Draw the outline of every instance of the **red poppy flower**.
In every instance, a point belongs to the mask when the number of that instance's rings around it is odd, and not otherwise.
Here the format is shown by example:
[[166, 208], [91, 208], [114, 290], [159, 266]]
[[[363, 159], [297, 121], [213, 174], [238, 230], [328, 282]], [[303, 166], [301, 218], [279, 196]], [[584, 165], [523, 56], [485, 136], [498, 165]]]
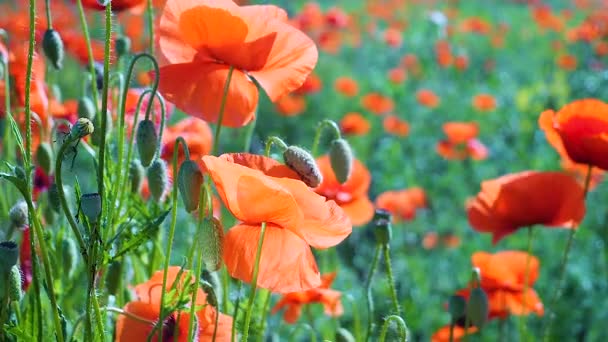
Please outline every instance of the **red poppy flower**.
[[334, 86], [337, 92], [345, 96], [349, 97], [353, 97], [357, 95], [358, 91], [358, 86], [357, 82], [353, 79], [348, 77], [340, 77], [336, 79]]
[[364, 116], [359, 113], [355, 112], [348, 112], [340, 121], [340, 126], [342, 134], [347, 135], [364, 135], [368, 133], [371, 127], [369, 122]]
[[284, 320], [290, 324], [296, 323], [300, 317], [303, 305], [315, 303], [319, 303], [323, 304], [325, 310], [325, 314], [332, 317], [337, 317], [343, 315], [343, 309], [340, 298], [342, 296], [340, 291], [330, 289], [331, 284], [335, 278], [336, 272], [328, 274], [321, 275], [321, 285], [317, 288], [301, 292], [293, 292], [285, 294], [277, 304], [272, 308], [272, 314], [276, 314], [280, 309], [286, 308], [283, 316]]
[[454, 64], [457, 69], [461, 71], [463, 71], [467, 69], [469, 65], [469, 60], [467, 56], [465, 55], [458, 55], [460, 56], [456, 56], [454, 60]]
[[322, 82], [320, 78], [316, 74], [312, 73], [311, 73], [300, 87], [293, 92], [298, 95], [303, 95], [315, 93], [320, 91], [322, 87]]
[[392, 99], [381, 94], [375, 92], [371, 92], [362, 97], [361, 102], [362, 106], [367, 110], [377, 115], [381, 115], [393, 111], [394, 107], [394, 103]]
[[[147, 0], [112, 0], [111, 5], [111, 9], [114, 11], [121, 11], [137, 7], [138, 6], [144, 6]], [[82, 5], [87, 8], [98, 10], [105, 10], [105, 6], [100, 5], [99, 0], [83, 0]], [[74, 0], [75, 4], [78, 1]]]
[[284, 116], [296, 116], [303, 113], [306, 109], [306, 100], [304, 96], [294, 95], [289, 94], [285, 96], [278, 100], [275, 104], [275, 108], [277, 109], [278, 113]]
[[521, 228], [538, 224], [551, 227], [562, 227], [575, 229], [585, 216], [585, 207], [583, 189], [572, 176], [559, 172], [548, 172], [526, 171], [518, 173], [506, 175], [496, 179], [482, 182], [481, 191], [476, 197], [467, 204], [468, 219], [473, 229], [482, 232], [492, 233], [494, 243]]
[[371, 181], [371, 175], [363, 163], [356, 159], [353, 160], [353, 169], [350, 177], [345, 183], [341, 184], [337, 181], [334, 173], [331, 167], [329, 156], [324, 156], [316, 160], [317, 164], [323, 176], [323, 181], [314, 191], [330, 200], [334, 200], [345, 212], [350, 218], [353, 225], [358, 226], [364, 225], [370, 221], [374, 214], [374, 207], [368, 196], [368, 192]]
[[404, 220], [407, 221], [414, 219], [418, 209], [426, 207], [427, 203], [426, 195], [423, 189], [418, 187], [413, 187], [413, 188], [395, 191], [387, 191], [381, 194], [377, 197], [375, 202], [377, 207], [389, 211], [393, 216], [393, 220], [396, 222]]
[[448, 122], [443, 125], [443, 129], [447, 139], [440, 141], [437, 145], [436, 150], [441, 156], [448, 160], [463, 160], [469, 158], [476, 160], [481, 160], [487, 158], [488, 152], [487, 148], [478, 140], [476, 138], [478, 134], [478, 126], [476, 122]]
[[258, 89], [249, 78], [255, 78], [273, 102], [301, 86], [317, 62], [317, 50], [312, 40], [287, 23], [287, 14], [281, 9], [272, 5], [258, 6], [238, 6], [229, 0], [168, 0], [161, 16], [159, 29], [160, 73], [160, 90], [166, 99], [187, 113], [210, 122], [217, 122], [229, 68], [234, 67], [225, 105], [223, 125], [234, 127], [244, 126], [253, 119], [258, 100]]
[[576, 69], [578, 62], [575, 56], [567, 54], [558, 57], [556, 61], [557, 65], [562, 69], [567, 71], [571, 71]]
[[399, 118], [398, 116], [394, 115], [386, 115], [383, 121], [383, 126], [386, 133], [400, 137], [404, 137], [408, 135], [410, 131], [410, 126], [408, 122]]
[[[608, 171], [608, 104], [596, 99], [585, 99], [571, 102], [556, 113], [552, 110], [548, 110], [542, 113], [539, 119], [540, 126], [545, 132], [548, 138], [560, 153], [561, 147], [562, 145], [571, 160], [577, 163], [591, 165]], [[561, 145], [557, 142], [556, 136], [560, 137]]]
[[416, 96], [418, 103], [424, 106], [429, 108], [433, 108], [437, 107], [440, 103], [440, 99], [439, 98], [435, 93], [430, 90], [426, 89], [421, 89], [417, 94]]
[[339, 243], [351, 233], [352, 226], [348, 217], [335, 202], [317, 194], [305, 185], [294, 171], [272, 159], [257, 155], [243, 154], [226, 154], [219, 157], [207, 156], [202, 158], [203, 169], [208, 171], [226, 208], [241, 222], [228, 231], [224, 240], [224, 261], [229, 272], [232, 276], [249, 283], [252, 279], [256, 251], [263, 221], [267, 224], [263, 243], [257, 285], [275, 292], [283, 293], [308, 290], [320, 286], [319, 271], [309, 246], [317, 248], [329, 248]]
[[477, 111], [482, 112], [488, 112], [493, 111], [496, 107], [496, 100], [492, 95], [488, 94], [482, 94], [475, 95], [472, 100], [472, 105]]
[[388, 79], [394, 84], [402, 84], [407, 78], [407, 72], [404, 68], [400, 67], [399, 67], [389, 70], [388, 75]]
[[[132, 316], [121, 315], [117, 320], [116, 327], [116, 342], [131, 342], [144, 340], [152, 331], [160, 316], [160, 305], [162, 292], [167, 291], [175, 287], [178, 292], [182, 292], [196, 281], [195, 277], [185, 270], [180, 274], [180, 267], [173, 266], [168, 268], [166, 286], [163, 290], [163, 271], [156, 271], [147, 282], [135, 286], [137, 300], [127, 303], [123, 310]], [[215, 315], [219, 314], [216, 336], [216, 341], [231, 341], [231, 334], [232, 318], [219, 312], [213, 307], [207, 303], [205, 292], [199, 288], [195, 305], [203, 307], [195, 313], [198, 330], [194, 335], [197, 341], [204, 341], [211, 340], [214, 334], [215, 326]], [[190, 308], [172, 313], [163, 323], [163, 336], [176, 336], [178, 341], [188, 341], [188, 336], [190, 313]], [[131, 317], [136, 315], [140, 320]]]

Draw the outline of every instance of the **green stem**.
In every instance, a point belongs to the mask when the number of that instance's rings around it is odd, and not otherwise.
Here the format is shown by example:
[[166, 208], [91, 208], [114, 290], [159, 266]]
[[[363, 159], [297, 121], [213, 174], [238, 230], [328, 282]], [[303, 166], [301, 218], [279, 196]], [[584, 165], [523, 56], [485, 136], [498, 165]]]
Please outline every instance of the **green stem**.
[[381, 330], [380, 338], [380, 342], [385, 342], [389, 326], [391, 321], [396, 321], [399, 328], [399, 337], [400, 337], [399, 341], [408, 341], [408, 331], [407, 326], [404, 320], [400, 316], [396, 315], [389, 315], [385, 320]]
[[[91, 78], [91, 82], [95, 83], [96, 75], [94, 61], [91, 42], [90, 35], [83, 6], [82, 4], [82, 0], [77, 0], [77, 4], [79, 13], [79, 19], [81, 24], [86, 47], [89, 58], [89, 69]], [[97, 113], [98, 109], [98, 98], [97, 87], [93, 84], [91, 88], [92, 90], [92, 95], [96, 113]]]
[[374, 306], [372, 294], [372, 282], [375, 271], [380, 257], [381, 249], [381, 245], [377, 245], [376, 248], [369, 271], [365, 286], [366, 293], [366, 297], [368, 313], [368, 325], [367, 325], [365, 341], [369, 341], [372, 332], [374, 313]]
[[154, 14], [153, 1], [151, 0], [147, 0], [147, 20], [149, 35], [149, 48], [150, 54], [154, 55], [154, 47], [155, 43], [154, 36]]
[[[187, 341], [191, 341], [193, 337], [193, 331], [195, 319], [195, 312], [199, 281], [198, 282], [198, 278], [201, 273], [203, 261], [202, 263], [203, 252], [199, 250], [196, 266], [197, 267], [195, 272], [196, 280], [193, 291], [190, 310], [189, 322], [188, 337]], [[199, 194], [199, 203], [198, 222], [197, 233], [201, 231], [203, 228], [202, 224], [206, 213], [205, 207], [206, 197], [206, 187], [203, 183], [200, 188]], [[181, 138], [182, 141], [184, 145], [184, 150], [188, 151], [185, 143]], [[197, 244], [198, 238], [193, 243], [193, 247]], [[219, 308], [216, 308], [216, 311], [218, 311], [217, 316], [219, 316]], [[173, 152], [177, 153], [176, 148]], [[178, 141], [179, 140], [181, 137], [178, 137]], [[177, 140], [176, 143], [177, 146]]]
[[305, 327], [310, 333], [310, 339], [309, 341], [313, 342], [317, 342], [317, 338], [315, 330], [308, 324], [304, 323], [300, 324], [299, 323], [293, 331], [292, 332], [288, 340], [290, 341], [294, 341], [299, 340], [294, 338], [296, 333], [300, 328]]
[[393, 309], [397, 315], [401, 315], [399, 303], [396, 291], [394, 278], [393, 275], [390, 257], [390, 246], [386, 243], [383, 248], [384, 255], [388, 280], [390, 288], [391, 296], [393, 307]]
[[[239, 280], [237, 280], [237, 297], [235, 302], [233, 316], [233, 320], [231, 330], [231, 342], [234, 342], [236, 338], [236, 325], [239, 308], [240, 302], [240, 294], [242, 286], [242, 282]], [[223, 292], [227, 292], [225, 288]], [[226, 296], [224, 300], [225, 301], [227, 301]]]
[[[31, 109], [31, 84], [34, 52], [35, 46], [35, 32], [36, 10], [36, 0], [29, 0], [29, 34], [30, 32], [28, 50], [26, 74], [25, 85], [25, 118], [26, 136], [25, 149], [24, 162], [26, 174], [27, 175], [26, 180], [27, 192], [31, 194], [31, 167], [32, 153], [31, 149], [32, 145], [31, 118], [32, 114]], [[6, 91], [5, 97], [10, 96], [10, 92]]]
[[317, 128], [316, 133], [311, 151], [312, 156], [316, 156], [318, 147], [319, 145], [321, 136], [324, 129], [327, 128], [331, 129], [334, 135], [334, 139], [337, 139], [341, 138], [340, 128], [338, 126], [333, 120], [325, 119], [319, 123]]
[[51, 9], [50, 4], [50, 0], [45, 0], [45, 7], [46, 13], [47, 25], [48, 29], [53, 29], [52, 22]]
[[270, 291], [265, 291], [265, 297], [263, 306], [262, 311], [261, 319], [260, 334], [258, 337], [258, 342], [263, 342], [264, 340], [264, 334], [266, 327], [266, 321], [270, 305], [271, 295]]
[[249, 301], [246, 313], [244, 324], [243, 336], [242, 341], [248, 341], [248, 335], [251, 316], [257, 288], [257, 281], [259, 270], [259, 263], [261, 258], [262, 248], [266, 230], [266, 222], [262, 222], [260, 236], [258, 243], [254, 264], [253, 275], [251, 284], [252, 288], [250, 292]]
[[449, 329], [449, 342], [453, 342], [454, 338], [454, 332], [455, 324], [454, 319], [451, 319]]
[[280, 138], [276, 136], [272, 136], [268, 138], [268, 139], [265, 146], [265, 156], [268, 157], [270, 156], [270, 152], [273, 145], [278, 145], [281, 150], [283, 151], [287, 149], [288, 147], [286, 143]]
[[227, 96], [234, 68], [233, 66], [230, 66], [228, 72], [226, 82], [224, 88], [220, 106], [214, 137], [214, 142], [213, 146], [212, 155], [216, 155], [219, 150], [219, 140], [223, 119], [226, 104], [227, 100]]
[[348, 295], [343, 298], [345, 298], [350, 302], [351, 306], [351, 310], [353, 317], [354, 332], [355, 336], [354, 336], [356, 341], [361, 341], [361, 323], [358, 308], [356, 302], [353, 297], [352, 295], [348, 294]]

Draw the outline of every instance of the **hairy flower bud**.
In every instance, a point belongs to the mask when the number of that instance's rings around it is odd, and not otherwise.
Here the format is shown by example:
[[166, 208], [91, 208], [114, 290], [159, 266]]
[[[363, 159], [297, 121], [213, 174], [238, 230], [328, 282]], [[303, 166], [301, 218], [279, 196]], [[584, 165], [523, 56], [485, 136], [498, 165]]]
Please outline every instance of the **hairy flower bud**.
[[52, 183], [49, 187], [47, 194], [49, 205], [52, 209], [54, 212], [59, 213], [61, 209], [61, 204], [59, 194], [59, 190], [56, 183]]
[[94, 63], [95, 77], [95, 84], [96, 88], [100, 91], [103, 89], [104, 83], [104, 66], [102, 63], [96, 62]]
[[9, 297], [11, 301], [20, 301], [23, 295], [22, 288], [22, 276], [19, 268], [16, 264], [11, 268], [10, 272], [8, 284], [9, 288]]
[[122, 266], [122, 262], [118, 261], [114, 261], [109, 264], [105, 281], [106, 286], [108, 293], [114, 295], [118, 292], [121, 278], [122, 271], [123, 267]]
[[471, 290], [469, 300], [467, 307], [467, 314], [468, 318], [472, 324], [476, 327], [480, 329], [484, 326], [488, 319], [489, 313], [489, 305], [488, 298], [486, 294], [482, 288], [476, 287]]
[[331, 166], [333, 170], [337, 180], [341, 183], [345, 183], [349, 178], [352, 172], [353, 166], [353, 154], [350, 146], [348, 142], [344, 139], [336, 139], [332, 141], [329, 153], [330, 161]]
[[372, 222], [374, 233], [377, 243], [384, 245], [388, 245], [392, 237], [392, 228], [391, 217], [390, 212], [383, 209], [377, 209], [374, 215]]
[[143, 182], [144, 174], [145, 170], [138, 159], [132, 159], [129, 168], [129, 174], [130, 188], [132, 193], [140, 193]]
[[151, 194], [153, 198], [156, 202], [161, 202], [169, 186], [169, 178], [167, 170], [167, 166], [165, 161], [161, 159], [155, 159], [150, 166], [147, 171], [147, 175], [149, 188]]
[[283, 153], [285, 164], [295, 171], [301, 178], [304, 183], [310, 187], [314, 188], [320, 185], [323, 179], [322, 174], [317, 165], [312, 155], [305, 150], [297, 146], [289, 146]]
[[27, 205], [25, 201], [18, 201], [9, 211], [9, 217], [11, 222], [14, 227], [18, 227], [20, 228], [26, 225], [28, 221], [28, 209]]
[[115, 49], [118, 57], [120, 57], [129, 54], [129, 53], [131, 49], [131, 41], [129, 37], [125, 36], [121, 36], [116, 39], [115, 44]]
[[84, 96], [85, 97], [82, 97], [78, 100], [77, 111], [79, 118], [86, 118], [90, 120], [94, 119], [96, 113], [96, 109], [94, 104], [92, 100], [88, 97]]
[[141, 162], [144, 167], [148, 167], [154, 159], [157, 151], [157, 141], [158, 137], [156, 132], [154, 123], [151, 120], [147, 119], [140, 121], [137, 128], [136, 137], [136, 141], [139, 154]]
[[202, 229], [200, 241], [200, 245], [202, 252], [202, 258], [206, 269], [210, 271], [216, 271], [221, 268], [223, 261], [222, 257], [223, 253], [223, 242], [224, 230], [221, 222], [214, 217], [209, 218], [204, 218], [202, 225]]
[[208, 282], [202, 279], [201, 284], [202, 289], [207, 295], [207, 302], [212, 306], [217, 308], [218, 307], [218, 303], [216, 294], [214, 288], [211, 283]]
[[58, 70], [62, 68], [62, 66], [64, 55], [64, 47], [63, 42], [59, 33], [53, 29], [49, 29], [45, 31], [42, 43], [43, 50], [45, 55], [50, 62], [53, 67]]
[[448, 301], [448, 310], [453, 320], [457, 320], [462, 317], [466, 314], [466, 301], [464, 297], [457, 295], [451, 295]]
[[53, 155], [51, 146], [47, 143], [40, 143], [36, 151], [36, 160], [38, 165], [43, 169], [46, 174], [51, 174], [53, 170], [53, 159], [52, 155]]
[[99, 193], [90, 193], [88, 194], [83, 194], [80, 199], [80, 204], [82, 212], [88, 219], [92, 223], [96, 223], [98, 218], [101, 213], [102, 208], [101, 197]]
[[70, 134], [73, 136], [80, 138], [83, 138], [93, 133], [94, 132], [94, 128], [93, 124], [89, 119], [85, 118], [79, 118], [76, 123], [72, 126]]
[[198, 208], [200, 197], [200, 189], [203, 182], [203, 175], [197, 163], [191, 160], [187, 160], [182, 163], [178, 172], [178, 186], [187, 212], [192, 212]]
[[16, 265], [19, 257], [19, 251], [18, 247], [16, 243], [12, 241], [4, 241], [0, 243], [0, 279], [6, 275], [10, 271], [12, 267]]
[[221, 301], [223, 296], [223, 291], [222, 284], [219, 277], [217, 272], [210, 272], [209, 270], [203, 269], [201, 275], [201, 279], [211, 284], [214, 290], [218, 304], [219, 305], [221, 305]]

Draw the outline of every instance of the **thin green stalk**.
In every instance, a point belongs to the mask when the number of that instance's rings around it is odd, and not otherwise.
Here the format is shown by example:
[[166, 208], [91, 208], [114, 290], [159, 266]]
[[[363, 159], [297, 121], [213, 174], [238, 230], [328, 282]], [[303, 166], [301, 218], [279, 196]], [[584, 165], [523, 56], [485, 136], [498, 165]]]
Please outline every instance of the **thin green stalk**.
[[52, 22], [51, 9], [50, 4], [50, 0], [45, 0], [45, 5], [47, 24], [47, 28], [49, 29], [53, 29]]
[[101, 131], [99, 151], [98, 170], [97, 174], [98, 178], [98, 192], [101, 197], [101, 213], [104, 213], [105, 205], [105, 199], [106, 195], [104, 191], [104, 186], [105, 158], [107, 123], [107, 117], [109, 80], [110, 58], [110, 48], [111, 42], [112, 22], [111, 1], [109, 1], [106, 6], [105, 15], [105, 36], [104, 59], [103, 82], [103, 86], [101, 104]]
[[322, 133], [325, 128], [330, 128], [334, 135], [334, 139], [339, 139], [341, 136], [340, 129], [334, 121], [328, 119], [324, 119], [326, 120], [321, 121], [318, 126], [316, 132], [311, 151], [312, 156], [316, 156]]
[[259, 263], [261, 258], [262, 248], [266, 230], [266, 222], [262, 222], [260, 236], [258, 243], [254, 264], [253, 275], [251, 284], [252, 288], [250, 292], [249, 301], [246, 313], [244, 324], [243, 336], [242, 341], [248, 341], [249, 326], [255, 298], [257, 287], [257, 281], [259, 270]]
[[449, 329], [449, 342], [453, 342], [454, 338], [454, 332], [455, 324], [454, 319], [451, 319]]
[[[25, 115], [26, 137], [25, 148], [24, 163], [27, 176], [26, 181], [27, 192], [31, 194], [31, 167], [32, 153], [31, 118], [32, 114], [31, 109], [31, 84], [34, 52], [35, 47], [36, 19], [36, 0], [29, 0], [29, 34], [30, 32], [28, 50], [26, 74], [25, 85]], [[8, 97], [9, 93], [7, 92], [6, 96]]]
[[368, 275], [365, 286], [366, 293], [366, 297], [368, 313], [368, 325], [367, 325], [365, 341], [369, 341], [372, 331], [373, 320], [374, 312], [374, 306], [372, 294], [372, 282], [375, 271], [380, 257], [381, 249], [381, 245], [377, 244]]
[[[160, 317], [165, 317], [165, 297], [167, 281], [168, 268], [169, 268], [172, 249], [177, 218], [177, 197], [178, 191], [177, 182], [173, 182], [172, 189], [172, 218], [165, 253], [165, 262], [163, 272], [163, 278], [160, 305]], [[172, 162], [173, 168], [173, 175], [178, 175], [177, 162], [177, 151], [179, 140], [176, 140], [174, 153]], [[160, 324], [159, 339], [163, 334], [163, 324]]]
[[343, 298], [347, 298], [351, 305], [351, 310], [353, 317], [353, 321], [354, 336], [356, 341], [361, 341], [361, 324], [359, 312], [356, 302], [353, 297], [352, 295], [349, 294]]
[[147, 20], [149, 35], [149, 48], [150, 54], [154, 55], [154, 47], [155, 43], [154, 36], [154, 14], [153, 1], [151, 0], [147, 0], [147, 10], [146, 8], [147, 16]]
[[266, 142], [265, 147], [265, 151], [264, 155], [268, 157], [270, 156], [270, 152], [273, 145], [278, 145], [281, 150], [283, 151], [287, 149], [288, 147], [284, 141], [278, 137], [274, 136], [270, 136]]
[[391, 321], [396, 321], [399, 328], [399, 337], [400, 335], [399, 341], [408, 341], [408, 333], [407, 326], [404, 320], [400, 316], [396, 315], [389, 315], [385, 320], [381, 330], [380, 338], [380, 342], [385, 342], [389, 326]]
[[[236, 331], [236, 325], [239, 308], [241, 295], [240, 294], [242, 286], [242, 282], [239, 280], [237, 280], [237, 297], [235, 302], [233, 316], [233, 320], [231, 330], [231, 342], [235, 342], [237, 332]], [[224, 289], [224, 293], [227, 293], [226, 289]], [[227, 297], [224, 298], [225, 302]]]
[[[89, 58], [89, 69], [92, 82], [95, 82], [96, 76], [94, 61], [91, 42], [90, 35], [83, 6], [82, 4], [82, 0], [77, 0], [77, 4], [79, 15], [79, 19], [82, 27], [83, 35], [85, 39], [85, 44]], [[98, 100], [98, 95], [96, 86], [93, 83], [92, 90], [92, 95], [96, 113], [98, 112], [98, 106], [97, 108]]]
[[219, 140], [223, 119], [226, 104], [227, 100], [227, 96], [234, 68], [233, 66], [230, 66], [228, 72], [226, 82], [224, 87], [223, 94], [221, 101], [214, 137], [214, 142], [213, 146], [212, 155], [216, 155], [219, 150]]
[[387, 276], [390, 288], [391, 296], [393, 307], [393, 309], [397, 315], [401, 315], [398, 297], [396, 292], [395, 283], [393, 275], [390, 257], [390, 248], [388, 244], [385, 244], [383, 248], [385, 262], [386, 266]]
[[265, 297], [261, 315], [261, 319], [260, 334], [258, 337], [258, 342], [263, 342], [264, 340], [264, 334], [266, 327], [266, 321], [270, 305], [271, 298], [271, 294], [270, 291], [265, 291]]

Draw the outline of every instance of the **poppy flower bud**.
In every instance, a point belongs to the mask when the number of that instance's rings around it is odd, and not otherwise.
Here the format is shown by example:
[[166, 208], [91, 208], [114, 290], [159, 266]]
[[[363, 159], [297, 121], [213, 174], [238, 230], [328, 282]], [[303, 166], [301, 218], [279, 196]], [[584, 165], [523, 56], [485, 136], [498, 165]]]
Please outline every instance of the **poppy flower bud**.
[[343, 328], [338, 328], [336, 332], [335, 338], [336, 342], [354, 342], [356, 341], [353, 335], [347, 330]]
[[201, 279], [211, 284], [212, 285], [216, 296], [216, 300], [218, 301], [218, 305], [221, 305], [221, 301], [223, 294], [223, 290], [222, 285], [217, 272], [211, 272], [205, 269], [202, 269]]
[[20, 301], [23, 295], [22, 288], [22, 276], [19, 268], [16, 264], [11, 268], [8, 282], [9, 290], [8, 288], [9, 298], [12, 301]]
[[16, 243], [12, 241], [4, 241], [0, 243], [0, 278], [10, 272], [11, 268], [16, 265], [19, 257], [19, 251], [18, 247]]
[[147, 119], [139, 122], [136, 134], [137, 146], [141, 162], [144, 167], [148, 167], [154, 159], [157, 149], [157, 139], [158, 139], [154, 124], [151, 120]]
[[115, 261], [109, 264], [107, 273], [105, 281], [106, 287], [109, 294], [116, 295], [119, 289], [120, 281], [122, 270], [122, 263], [118, 261]]
[[62, 245], [62, 255], [63, 269], [67, 274], [69, 276], [72, 274], [76, 267], [77, 256], [78, 252], [75, 244], [72, 239], [64, 238], [61, 243]]
[[223, 253], [223, 246], [224, 228], [220, 221], [214, 217], [209, 218], [204, 218], [202, 225], [201, 240], [202, 258], [206, 269], [213, 272], [218, 270], [221, 268], [223, 261], [222, 257]]
[[103, 89], [104, 83], [104, 66], [102, 63], [96, 62], [94, 63], [95, 77], [95, 84], [96, 88], [100, 91]]
[[214, 288], [211, 283], [208, 282], [202, 279], [201, 284], [203, 290], [207, 295], [207, 302], [212, 306], [217, 308], [218, 306], [217, 296], [216, 296]]
[[374, 222], [374, 232], [376, 239], [377, 243], [383, 245], [388, 245], [392, 237], [392, 231], [391, 224], [390, 220], [380, 219], [375, 221]]
[[462, 317], [466, 314], [466, 301], [464, 297], [456, 295], [451, 295], [448, 301], [448, 310], [453, 320], [456, 320]]
[[203, 176], [198, 164], [191, 160], [187, 160], [182, 163], [178, 172], [178, 186], [184, 202], [186, 211], [191, 212], [197, 209], [198, 207], [200, 195], [200, 188], [203, 182]]
[[121, 36], [116, 39], [115, 44], [115, 49], [118, 57], [120, 57], [129, 54], [129, 53], [131, 49], [131, 41], [129, 37], [125, 36]]
[[164, 160], [160, 159], [156, 159], [150, 166], [147, 171], [147, 175], [149, 188], [151, 194], [153, 198], [156, 202], [160, 202], [162, 200], [169, 185], [169, 178], [167, 170], [167, 166]]
[[129, 179], [131, 187], [131, 192], [135, 193], [139, 193], [141, 190], [145, 170], [138, 159], [133, 159], [130, 164], [129, 171]]
[[337, 180], [341, 183], [345, 183], [349, 178], [352, 172], [353, 164], [353, 154], [350, 146], [348, 142], [344, 139], [334, 139], [331, 144], [329, 153], [331, 166], [333, 170]]
[[36, 151], [36, 160], [38, 165], [43, 169], [46, 174], [52, 174], [52, 164], [53, 166], [52, 157], [52, 151], [51, 146], [47, 143], [40, 143]]
[[9, 211], [9, 217], [11, 222], [14, 227], [22, 227], [26, 225], [28, 221], [28, 209], [27, 205], [25, 201], [18, 201]]
[[80, 204], [82, 212], [88, 219], [92, 223], [96, 223], [99, 215], [100, 215], [102, 208], [101, 197], [99, 193], [91, 193], [87, 194], [83, 194], [80, 199], [81, 203]]
[[473, 325], [481, 329], [488, 319], [489, 311], [489, 305], [488, 298], [486, 294], [482, 288], [479, 287], [471, 289], [469, 300], [467, 307], [467, 314], [468, 318]]
[[305, 150], [297, 146], [289, 146], [283, 153], [285, 164], [296, 172], [307, 186], [314, 188], [320, 185], [323, 179], [322, 174], [317, 165], [312, 155]]
[[92, 121], [95, 116], [96, 112], [95, 106], [93, 102], [90, 98], [85, 96], [86, 97], [82, 97], [78, 100], [77, 111], [79, 118], [86, 118]]
[[59, 213], [61, 209], [61, 206], [59, 194], [59, 190], [56, 184], [54, 183], [49, 186], [49, 188], [47, 194], [48, 198], [49, 206], [54, 212]]
[[476, 267], [473, 267], [472, 270], [472, 279], [474, 282], [475, 283], [479, 284], [481, 281], [481, 272], [480, 268]]
[[43, 50], [46, 57], [50, 61], [54, 68], [58, 70], [62, 68], [62, 66], [64, 55], [64, 47], [63, 42], [59, 33], [53, 29], [49, 29], [45, 31], [42, 43]]
[[73, 136], [80, 138], [86, 137], [94, 132], [94, 128], [93, 124], [89, 119], [85, 118], [79, 118], [76, 123], [72, 126], [70, 133]]

